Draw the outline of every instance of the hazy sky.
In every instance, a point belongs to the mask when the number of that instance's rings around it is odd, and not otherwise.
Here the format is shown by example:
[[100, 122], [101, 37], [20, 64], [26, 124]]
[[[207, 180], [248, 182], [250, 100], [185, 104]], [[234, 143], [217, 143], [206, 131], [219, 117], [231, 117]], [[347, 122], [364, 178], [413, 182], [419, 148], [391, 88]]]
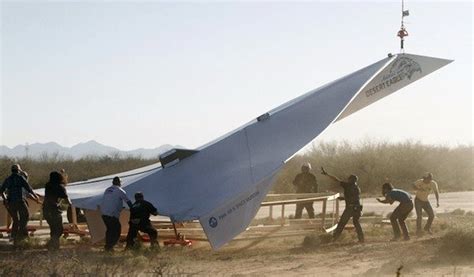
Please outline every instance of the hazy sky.
[[[197, 147], [243, 124], [278, 105], [335, 79], [352, 72], [399, 51], [399, 41], [396, 34], [400, 26], [400, 6], [399, 2], [235, 2], [202, 2], [182, 3], [160, 2], [11, 2], [1, 1], [1, 44], [0, 143], [11, 147], [18, 144], [54, 141], [66, 146], [93, 139], [125, 150], [142, 147], [155, 147], [166, 143]], [[406, 40], [406, 52], [455, 60], [455, 62], [363, 110], [329, 127], [317, 140], [346, 139], [355, 142], [365, 138], [386, 139], [390, 141], [413, 139], [428, 143], [456, 145], [472, 143], [473, 132], [472, 71], [473, 57], [472, 2], [435, 2], [406, 0], [406, 8], [411, 11], [406, 24], [410, 36]]]

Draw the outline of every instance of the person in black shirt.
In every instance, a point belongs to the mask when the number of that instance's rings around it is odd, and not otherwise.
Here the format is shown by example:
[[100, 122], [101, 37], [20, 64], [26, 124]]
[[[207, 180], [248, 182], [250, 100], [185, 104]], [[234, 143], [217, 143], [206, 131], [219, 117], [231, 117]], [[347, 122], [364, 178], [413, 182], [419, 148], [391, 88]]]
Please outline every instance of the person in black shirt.
[[[22, 240], [28, 237], [27, 225], [29, 217], [28, 205], [26, 198], [29, 194], [35, 201], [40, 202], [38, 197], [21, 173], [21, 166], [15, 163], [11, 168], [12, 174], [8, 177], [5, 180], [0, 188], [0, 194], [4, 201], [4, 203], [11, 217], [13, 222], [11, 234], [15, 245], [16, 245]], [[25, 189], [26, 195], [24, 192]]]
[[65, 188], [66, 182], [66, 178], [60, 173], [56, 171], [50, 173], [50, 177], [49, 181], [45, 186], [45, 195], [43, 205], [43, 215], [47, 222], [50, 228], [50, 240], [47, 244], [48, 250], [55, 250], [59, 249], [59, 239], [63, 233], [62, 211], [60, 208], [60, 199], [65, 199], [71, 206], [71, 202], [68, 196]]
[[141, 192], [135, 193], [135, 203], [133, 203], [130, 209], [130, 215], [129, 228], [127, 236], [127, 240], [126, 249], [132, 249], [139, 231], [146, 233], [149, 235], [151, 246], [159, 248], [159, 244], [157, 240], [158, 233], [156, 229], [152, 225], [149, 219], [150, 215], [158, 215], [157, 209], [149, 202], [145, 200], [143, 195]]
[[[296, 187], [296, 193], [314, 193], [318, 192], [318, 185], [315, 176], [309, 172], [312, 166], [308, 163], [301, 166], [301, 173], [297, 174], [292, 184]], [[300, 219], [302, 216], [302, 212], [304, 208], [306, 208], [309, 218], [313, 218], [315, 217], [314, 213], [313, 202], [307, 202], [303, 203], [296, 203], [295, 219]]]
[[355, 175], [350, 175], [347, 182], [342, 181], [338, 178], [329, 174], [322, 168], [322, 174], [327, 176], [340, 184], [344, 191], [344, 197], [339, 198], [345, 200], [345, 208], [336, 228], [333, 234], [333, 239], [337, 240], [341, 234], [345, 226], [351, 217], [353, 218], [353, 223], [355, 227], [357, 234], [359, 242], [364, 242], [364, 235], [359, 220], [361, 216], [362, 212], [362, 206], [360, 202], [360, 189], [357, 183], [358, 177]]

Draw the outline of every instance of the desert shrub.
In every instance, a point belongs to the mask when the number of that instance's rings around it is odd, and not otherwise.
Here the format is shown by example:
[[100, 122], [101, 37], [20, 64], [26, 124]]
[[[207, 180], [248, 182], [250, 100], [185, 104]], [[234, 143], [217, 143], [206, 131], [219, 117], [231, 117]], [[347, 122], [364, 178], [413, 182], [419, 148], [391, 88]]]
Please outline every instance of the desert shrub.
[[30, 249], [34, 249], [43, 248], [44, 246], [43, 241], [39, 238], [30, 236], [24, 240], [20, 241], [17, 247], [22, 250]]
[[138, 255], [134, 256], [125, 260], [124, 263], [125, 266], [136, 267], [141, 268], [145, 268], [149, 263], [149, 259], [146, 257], [142, 255]]
[[372, 224], [365, 227], [364, 228], [364, 233], [366, 237], [367, 238], [378, 239], [382, 239], [384, 240], [389, 238], [392, 236], [392, 232], [391, 228], [384, 228], [386, 227], [379, 225], [381, 224]]
[[449, 224], [444, 222], [441, 223], [437, 225], [439, 225], [439, 229], [441, 230], [445, 230], [449, 228]]
[[[463, 146], [451, 147], [431, 145], [425, 145], [418, 142], [408, 141], [396, 143], [389, 143], [384, 141], [366, 140], [356, 144], [351, 144], [347, 142], [321, 142], [313, 144], [312, 148], [302, 154], [293, 157], [278, 174], [273, 189], [277, 193], [291, 193], [295, 191], [292, 182], [296, 174], [300, 172], [300, 168], [303, 162], [310, 162], [318, 180], [320, 191], [334, 190], [341, 189], [326, 177], [319, 174], [319, 169], [322, 165], [331, 173], [344, 179], [350, 174], [358, 175], [362, 193], [367, 195], [380, 195], [380, 187], [383, 182], [390, 181], [398, 188], [411, 190], [411, 184], [428, 171], [432, 172], [442, 191], [450, 191], [473, 190], [472, 181], [474, 177], [474, 146]], [[75, 160], [70, 157], [53, 154], [49, 155], [45, 154], [36, 159], [26, 157], [17, 159], [6, 157], [0, 157], [0, 183], [10, 174], [10, 166], [14, 163], [20, 163], [23, 169], [29, 173], [32, 186], [36, 188], [43, 186], [47, 182], [50, 171], [63, 168], [67, 171], [70, 182], [80, 181], [125, 171], [156, 163], [156, 159], [147, 160], [137, 157], [123, 157], [117, 154], [102, 156], [90, 156]]]
[[316, 234], [306, 235], [305, 237], [302, 244], [303, 248], [310, 249], [315, 249], [324, 244], [326, 244], [332, 241], [332, 235], [328, 234], [322, 234], [318, 235]]
[[451, 212], [450, 211], [450, 215], [457, 216], [463, 216], [465, 213], [465, 211], [459, 208], [456, 209]]
[[25, 158], [14, 159], [6, 157], [0, 157], [0, 183], [10, 174], [10, 166], [15, 163], [19, 163], [23, 170], [27, 171], [29, 175], [29, 183], [35, 188], [43, 187], [49, 178], [49, 173], [54, 170], [65, 169], [68, 175], [69, 182], [81, 181], [126, 171], [142, 167], [158, 162], [158, 160], [147, 160], [136, 157], [123, 157], [115, 155], [109, 156], [99, 156], [101, 157], [90, 156], [75, 160], [71, 158], [55, 155], [48, 155], [44, 154], [39, 159]]
[[447, 232], [441, 239], [439, 249], [439, 253], [442, 257], [456, 259], [464, 259], [472, 261], [474, 258], [474, 228], [470, 227], [471, 228], [456, 228]]
[[300, 172], [301, 165], [305, 162], [310, 162], [313, 168], [312, 172], [316, 175], [319, 185], [319, 191], [340, 189], [328, 177], [319, 174], [321, 165], [332, 174], [344, 179], [351, 174], [359, 175], [359, 184], [364, 195], [381, 195], [381, 184], [387, 181], [393, 183], [395, 187], [411, 191], [413, 182], [422, 177], [425, 172], [432, 172], [442, 191], [454, 191], [473, 190], [472, 181], [474, 177], [474, 163], [473, 156], [474, 146], [464, 146], [450, 147], [435, 145], [425, 145], [418, 142], [407, 141], [398, 143], [390, 143], [382, 141], [367, 140], [356, 144], [350, 144], [346, 142], [321, 142], [313, 144], [312, 148], [302, 154], [297, 155], [287, 162], [278, 175], [273, 190], [277, 193], [290, 193], [295, 191], [292, 182], [296, 174]]

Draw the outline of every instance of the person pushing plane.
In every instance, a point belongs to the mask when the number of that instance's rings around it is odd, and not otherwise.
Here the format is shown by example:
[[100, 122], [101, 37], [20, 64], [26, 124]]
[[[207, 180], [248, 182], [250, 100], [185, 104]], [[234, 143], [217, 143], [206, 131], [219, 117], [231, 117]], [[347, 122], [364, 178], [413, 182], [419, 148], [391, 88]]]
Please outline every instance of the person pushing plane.
[[0, 194], [3, 199], [8, 212], [11, 217], [13, 222], [11, 234], [15, 245], [18, 245], [18, 243], [28, 237], [27, 225], [29, 218], [29, 214], [27, 200], [28, 195], [32, 197], [36, 202], [40, 203], [39, 197], [33, 190], [22, 173], [21, 167], [18, 163], [11, 166], [11, 175], [5, 179], [0, 188]]
[[344, 192], [344, 197], [340, 197], [345, 200], [345, 208], [341, 216], [336, 229], [333, 234], [333, 241], [337, 240], [341, 234], [345, 226], [351, 217], [353, 218], [353, 223], [357, 232], [358, 240], [361, 244], [365, 241], [363, 231], [359, 220], [362, 214], [362, 207], [360, 200], [360, 196], [361, 190], [357, 183], [358, 179], [357, 175], [350, 175], [347, 181], [343, 181], [337, 177], [329, 174], [321, 166], [321, 174], [327, 176], [338, 183], [343, 188]]
[[159, 244], [157, 240], [158, 235], [157, 231], [153, 226], [150, 221], [150, 215], [158, 215], [158, 211], [154, 205], [144, 199], [144, 194], [138, 191], [135, 195], [135, 203], [132, 204], [130, 211], [129, 230], [127, 236], [127, 242], [126, 249], [132, 249], [135, 243], [135, 239], [140, 231], [148, 234], [152, 248], [159, 249]]
[[396, 241], [400, 239], [401, 236], [400, 231], [400, 227], [403, 233], [404, 240], [409, 240], [410, 238], [408, 230], [405, 221], [409, 214], [413, 209], [413, 205], [411, 195], [407, 192], [403, 190], [394, 188], [391, 183], [384, 183], [382, 186], [382, 193], [385, 197], [385, 199], [376, 198], [378, 202], [386, 204], [393, 204], [394, 201], [398, 201], [400, 204], [395, 208], [390, 217], [390, 220], [393, 230], [394, 237], [393, 237], [392, 241]]
[[106, 227], [106, 233], [105, 237], [106, 243], [104, 247], [105, 251], [113, 251], [113, 248], [117, 243], [120, 237], [121, 231], [121, 226], [119, 218], [121, 211], [123, 208], [123, 202], [126, 202], [129, 207], [131, 207], [132, 203], [127, 196], [125, 191], [121, 187], [121, 179], [118, 177], [114, 177], [112, 182], [112, 186], [108, 187], [104, 192], [101, 203], [100, 208], [102, 214], [102, 218]]
[[[437, 182], [433, 180], [433, 174], [428, 172], [423, 178], [416, 181], [413, 185], [416, 191], [414, 203], [417, 219], [416, 223], [417, 229], [417, 235], [419, 236], [423, 235], [423, 231], [424, 231], [432, 235], [431, 226], [434, 219], [434, 212], [428, 197], [433, 190], [436, 198], [436, 207], [439, 207], [439, 190]], [[425, 210], [428, 215], [428, 220], [422, 231], [422, 210]]]

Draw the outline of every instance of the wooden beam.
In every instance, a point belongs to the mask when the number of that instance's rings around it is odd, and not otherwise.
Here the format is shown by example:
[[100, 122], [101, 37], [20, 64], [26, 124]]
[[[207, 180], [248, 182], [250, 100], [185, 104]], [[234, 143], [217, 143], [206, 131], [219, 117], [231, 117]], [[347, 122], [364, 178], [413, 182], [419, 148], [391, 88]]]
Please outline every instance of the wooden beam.
[[281, 211], [281, 225], [283, 226], [285, 222], [285, 216], [284, 218], [285, 210], [285, 206], [283, 203]]
[[294, 204], [300, 203], [315, 202], [321, 201], [320, 202], [324, 201], [328, 201], [335, 200], [339, 197], [339, 193], [336, 193], [336, 194], [328, 196], [319, 197], [315, 197], [300, 199], [287, 200], [275, 201], [262, 202], [261, 204], [262, 208], [264, 206], [281, 205]]
[[43, 213], [43, 209], [40, 209], [39, 214], [40, 212], [40, 216], [39, 225], [41, 227], [43, 227], [43, 220], [44, 218]]
[[326, 216], [327, 204], [327, 200], [325, 200], [323, 201], [322, 210], [322, 228], [324, 228], [325, 224]]
[[332, 193], [328, 193], [324, 192], [325, 193], [294, 193], [276, 194], [267, 194], [266, 197], [269, 198], [285, 198], [304, 197], [322, 197], [330, 195], [332, 195]]
[[72, 217], [72, 222], [74, 226], [77, 226], [77, 215], [75, 206], [71, 205]]

